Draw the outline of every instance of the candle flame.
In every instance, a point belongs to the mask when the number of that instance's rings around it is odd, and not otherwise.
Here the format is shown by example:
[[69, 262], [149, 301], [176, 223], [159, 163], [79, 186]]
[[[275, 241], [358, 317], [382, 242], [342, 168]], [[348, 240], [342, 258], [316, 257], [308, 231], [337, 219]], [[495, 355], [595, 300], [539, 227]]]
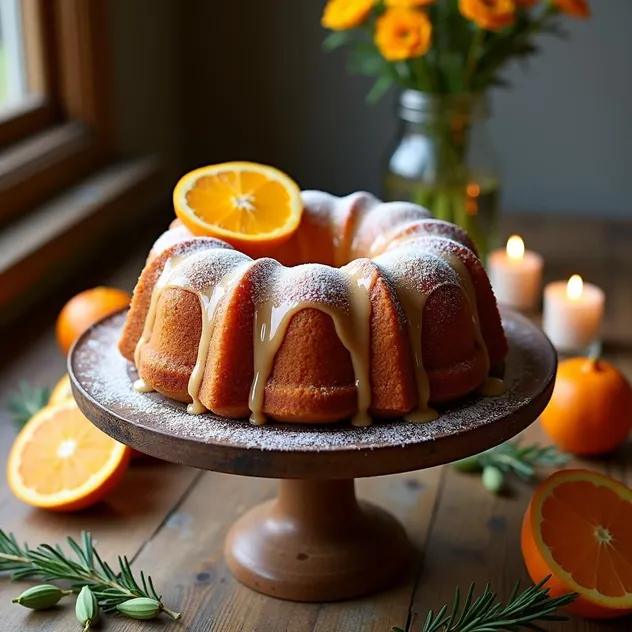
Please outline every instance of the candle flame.
[[514, 260], [521, 260], [524, 256], [525, 248], [524, 243], [521, 237], [516, 235], [512, 235], [508, 240], [506, 248], [507, 255], [509, 259]]
[[578, 300], [582, 296], [583, 290], [583, 281], [581, 276], [576, 274], [571, 276], [568, 282], [567, 287], [567, 295], [569, 299], [574, 300]]

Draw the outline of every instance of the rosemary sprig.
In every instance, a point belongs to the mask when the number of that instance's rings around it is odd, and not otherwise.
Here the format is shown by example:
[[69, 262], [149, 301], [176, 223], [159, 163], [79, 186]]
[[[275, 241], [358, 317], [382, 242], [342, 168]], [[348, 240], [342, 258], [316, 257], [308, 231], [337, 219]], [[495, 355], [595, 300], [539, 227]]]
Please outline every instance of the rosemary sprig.
[[33, 549], [25, 545], [21, 547], [12, 533], [6, 533], [0, 528], [0, 571], [12, 572], [11, 580], [38, 578], [48, 582], [65, 580], [70, 582], [70, 586], [73, 591], [79, 593], [84, 586], [88, 586], [97, 598], [100, 605], [107, 612], [114, 612], [120, 604], [131, 599], [142, 597], [156, 600], [159, 604], [160, 610], [174, 619], [179, 619], [181, 615], [164, 606], [150, 576], [140, 570], [139, 581], [134, 575], [127, 557], [118, 557], [119, 573], [115, 572], [108, 563], [103, 561], [94, 547], [91, 534], [84, 531], [81, 535], [81, 544], [68, 536], [67, 541], [77, 559], [69, 558], [58, 545], [42, 544]]
[[[555, 614], [557, 609], [568, 605], [578, 596], [575, 592], [553, 598], [549, 596], [549, 589], [544, 587], [550, 576], [536, 585], [529, 587], [519, 594], [520, 584], [517, 582], [507, 602], [503, 603], [498, 600], [496, 594], [490, 591], [489, 585], [486, 585], [482, 595], [474, 599], [475, 584], [471, 585], [462, 606], [460, 593], [457, 587], [451, 610], [445, 605], [435, 614], [431, 609], [420, 632], [518, 632], [522, 630], [542, 631], [544, 629], [538, 623], [567, 620], [567, 617]], [[391, 632], [405, 632], [400, 628], [394, 627]]]
[[46, 387], [35, 387], [24, 381], [19, 384], [18, 390], [7, 398], [7, 406], [14, 422], [18, 428], [22, 428], [27, 421], [37, 412], [47, 404], [50, 396], [50, 389]]
[[504, 487], [506, 475], [512, 474], [526, 481], [534, 480], [537, 467], [558, 467], [563, 465], [568, 461], [569, 456], [560, 452], [552, 445], [544, 446], [534, 443], [524, 446], [517, 440], [504, 443], [480, 454], [455, 462], [452, 467], [461, 471], [471, 472], [482, 471], [484, 485], [489, 491], [498, 492]]

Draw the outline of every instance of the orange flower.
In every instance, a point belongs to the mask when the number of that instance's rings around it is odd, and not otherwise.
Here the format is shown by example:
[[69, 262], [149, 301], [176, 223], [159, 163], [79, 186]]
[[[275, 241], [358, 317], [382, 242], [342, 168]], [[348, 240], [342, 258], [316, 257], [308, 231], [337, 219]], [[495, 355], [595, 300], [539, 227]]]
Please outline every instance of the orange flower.
[[562, 12], [570, 15], [574, 17], [585, 18], [590, 17], [591, 12], [587, 0], [552, 0], [553, 4]]
[[459, 0], [459, 8], [462, 14], [482, 28], [489, 30], [499, 30], [504, 27], [513, 25], [516, 6], [515, 0]]
[[429, 5], [435, 2], [437, 0], [385, 0], [385, 4], [387, 7], [410, 8], [421, 7]]
[[375, 42], [384, 58], [390, 61], [398, 61], [418, 57], [426, 53], [431, 43], [431, 23], [427, 15], [422, 12], [401, 8], [390, 8], [377, 20]]
[[354, 28], [363, 23], [370, 13], [375, 3], [375, 0], [329, 0], [325, 8], [321, 21], [322, 26], [334, 30], [344, 30]]

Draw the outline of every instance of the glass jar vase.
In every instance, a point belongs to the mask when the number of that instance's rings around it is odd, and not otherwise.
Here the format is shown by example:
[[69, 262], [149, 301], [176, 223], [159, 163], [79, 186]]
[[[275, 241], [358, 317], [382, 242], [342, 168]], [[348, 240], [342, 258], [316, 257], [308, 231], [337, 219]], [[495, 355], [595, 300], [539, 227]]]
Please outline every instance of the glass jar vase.
[[500, 182], [498, 164], [485, 126], [490, 114], [485, 94], [468, 95], [435, 95], [407, 89], [400, 95], [399, 108], [400, 125], [394, 148], [389, 154], [385, 177], [383, 197], [387, 200], [405, 200], [415, 202], [429, 209], [436, 218], [456, 223], [464, 228], [476, 242], [481, 258], [485, 263], [489, 251], [498, 246], [498, 227], [500, 195]]

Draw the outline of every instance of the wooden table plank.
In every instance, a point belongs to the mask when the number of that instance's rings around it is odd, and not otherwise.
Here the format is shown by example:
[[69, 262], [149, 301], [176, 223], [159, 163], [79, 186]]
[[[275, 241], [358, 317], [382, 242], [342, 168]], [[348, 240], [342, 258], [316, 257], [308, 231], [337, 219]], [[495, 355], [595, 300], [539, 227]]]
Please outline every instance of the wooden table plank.
[[[223, 560], [222, 551], [225, 535], [232, 522], [246, 510], [258, 502], [272, 497], [277, 489], [275, 481], [208, 473], [178, 511], [140, 555], [138, 561], [141, 566], [151, 565], [156, 568], [155, 577], [161, 585], [171, 584], [164, 597], [172, 606], [185, 612], [183, 619], [188, 629], [220, 632], [297, 630], [302, 632], [339, 630], [386, 631], [392, 626], [406, 624], [420, 555], [415, 554], [409, 575], [403, 578], [400, 585], [378, 595], [339, 604], [308, 604], [284, 602], [260, 595], [242, 586], [232, 577]], [[416, 547], [423, 549], [442, 476], [440, 467], [426, 471], [359, 481], [358, 486], [359, 495], [393, 511], [406, 527]], [[177, 624], [164, 627], [164, 621], [159, 629], [176, 630]], [[132, 622], [124, 630], [136, 631]]]
[[[42, 542], [62, 542], [67, 535], [77, 537], [82, 529], [92, 531], [99, 551], [109, 562], [115, 562], [118, 555], [126, 555], [132, 560], [157, 531], [182, 499], [194, 486], [202, 473], [196, 470], [151, 459], [131, 466], [122, 483], [105, 501], [85, 511], [70, 514], [49, 512], [33, 509], [14, 498], [7, 486], [3, 470], [0, 488], [0, 527], [7, 531], [14, 531], [20, 541], [27, 541], [33, 546]], [[65, 373], [65, 360], [57, 348], [53, 332], [49, 330], [26, 340], [15, 359], [0, 370], [0, 402], [4, 403], [8, 395], [13, 392], [21, 379], [37, 385], [53, 385]], [[78, 630], [72, 605], [59, 610], [59, 615], [34, 614], [9, 602], [26, 587], [29, 583], [11, 584], [7, 581], [0, 581], [0, 614], [2, 621], [0, 628], [3, 632], [21, 631], [27, 629], [61, 632]], [[130, 264], [114, 273], [108, 282], [116, 286], [131, 289], [145, 255], [139, 251]], [[4, 405], [0, 411], [0, 460], [4, 463], [17, 432]]]

